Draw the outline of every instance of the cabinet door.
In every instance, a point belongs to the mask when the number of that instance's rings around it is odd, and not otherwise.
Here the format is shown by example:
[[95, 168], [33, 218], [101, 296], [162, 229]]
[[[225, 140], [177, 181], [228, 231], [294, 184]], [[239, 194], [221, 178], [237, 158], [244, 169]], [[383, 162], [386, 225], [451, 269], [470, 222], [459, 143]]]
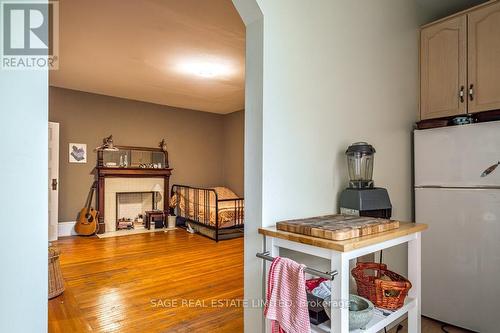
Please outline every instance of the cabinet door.
[[[421, 90], [420, 115], [422, 120], [462, 114], [466, 113], [466, 75], [467, 71], [466, 58], [466, 29], [467, 19], [464, 15], [421, 29]], [[461, 99], [460, 93], [463, 88], [465, 96]]]
[[470, 91], [468, 106], [469, 112], [477, 112], [491, 110], [500, 109], [500, 2], [499, 2], [470, 13], [468, 19], [468, 75], [469, 87]]

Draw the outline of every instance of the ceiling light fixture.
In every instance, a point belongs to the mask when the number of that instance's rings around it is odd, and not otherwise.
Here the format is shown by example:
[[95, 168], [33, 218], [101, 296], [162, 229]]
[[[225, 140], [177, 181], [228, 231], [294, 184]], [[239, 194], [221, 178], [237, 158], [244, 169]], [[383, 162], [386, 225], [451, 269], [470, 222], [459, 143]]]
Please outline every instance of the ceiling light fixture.
[[229, 66], [219, 63], [212, 62], [194, 61], [189, 62], [184, 62], [179, 65], [179, 69], [181, 72], [198, 76], [205, 78], [210, 78], [226, 76], [232, 73]]

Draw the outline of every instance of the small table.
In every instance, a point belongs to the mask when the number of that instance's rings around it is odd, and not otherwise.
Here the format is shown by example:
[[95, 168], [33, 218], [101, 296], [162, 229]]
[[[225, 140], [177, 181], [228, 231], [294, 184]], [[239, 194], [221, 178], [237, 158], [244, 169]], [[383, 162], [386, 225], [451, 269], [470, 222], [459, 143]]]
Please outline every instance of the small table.
[[[404, 243], [408, 243], [408, 278], [412, 284], [411, 288], [405, 301], [405, 305], [387, 316], [375, 316], [365, 329], [352, 331], [358, 333], [376, 333], [404, 315], [408, 313], [408, 333], [421, 333], [420, 323], [421, 307], [420, 301], [421, 287], [421, 232], [427, 229], [427, 225], [407, 222], [400, 222], [400, 228], [384, 232], [341, 241], [335, 241], [288, 232], [278, 230], [274, 227], [259, 228], [259, 234], [264, 236], [265, 251], [268, 251], [270, 256], [275, 257], [279, 255], [279, 249], [283, 248], [330, 260], [331, 271], [338, 271], [337, 275], [332, 282], [332, 299], [343, 300], [349, 300], [349, 260], [356, 258]], [[333, 308], [331, 314], [332, 321], [315, 326], [311, 325], [312, 333], [349, 333], [349, 312], [347, 307]], [[266, 332], [270, 332], [270, 327], [266, 324]], [[267, 264], [267, 273], [270, 268]]]
[[146, 214], [145, 225], [146, 229], [151, 229], [151, 222], [155, 222], [161, 219], [162, 223], [162, 229], [165, 225], [165, 219], [167, 215], [168, 217], [168, 212], [166, 211], [159, 210], [155, 211], [146, 211], [145, 214]]

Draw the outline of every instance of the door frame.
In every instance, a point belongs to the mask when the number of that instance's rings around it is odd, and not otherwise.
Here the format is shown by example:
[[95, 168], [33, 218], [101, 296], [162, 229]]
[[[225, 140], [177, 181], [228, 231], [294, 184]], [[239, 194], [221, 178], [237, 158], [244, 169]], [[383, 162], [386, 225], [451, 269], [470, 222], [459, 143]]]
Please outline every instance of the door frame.
[[60, 124], [55, 122], [49, 122], [48, 125], [48, 195], [48, 235], [49, 241], [54, 241], [58, 239], [58, 221], [59, 175], [59, 134]]

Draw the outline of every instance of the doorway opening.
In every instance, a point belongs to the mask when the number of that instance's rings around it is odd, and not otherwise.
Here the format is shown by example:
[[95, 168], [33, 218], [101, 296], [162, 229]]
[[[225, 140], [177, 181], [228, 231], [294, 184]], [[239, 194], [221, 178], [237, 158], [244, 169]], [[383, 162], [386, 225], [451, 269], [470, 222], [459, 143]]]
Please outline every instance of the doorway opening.
[[[50, 73], [49, 104], [49, 120], [59, 127], [59, 174], [52, 176], [58, 182], [57, 216], [57, 237], [51, 239], [61, 252], [60, 262], [66, 289], [62, 295], [49, 301], [49, 332], [59, 332], [69, 325], [97, 330], [138, 328], [149, 331], [181, 330], [183, 325], [211, 332], [211, 327], [233, 332], [243, 330], [243, 307], [204, 308], [193, 306], [166, 307], [155, 301], [181, 302], [190, 298], [204, 302], [221, 297], [237, 300], [243, 298], [243, 236], [245, 213], [244, 180], [245, 92], [245, 26], [231, 0], [125, 3], [116, 0], [92, 1], [64, 3], [60, 10], [60, 69]], [[80, 220], [86, 197], [95, 183], [96, 193], [92, 206], [98, 213], [96, 233], [103, 238], [75, 236], [75, 226]], [[147, 228], [148, 220], [155, 221], [152, 232], [136, 233], [130, 231]], [[117, 315], [110, 317], [101, 313], [101, 309], [115, 309]], [[159, 162], [150, 155], [162, 153], [166, 157]], [[101, 158], [99, 154], [117, 157], [112, 159]], [[84, 307], [90, 298], [95, 306]], [[215, 319], [209, 323], [204, 319], [208, 315]], [[187, 318], [179, 324], [178, 316]], [[184, 193], [179, 188], [194, 190]]]

